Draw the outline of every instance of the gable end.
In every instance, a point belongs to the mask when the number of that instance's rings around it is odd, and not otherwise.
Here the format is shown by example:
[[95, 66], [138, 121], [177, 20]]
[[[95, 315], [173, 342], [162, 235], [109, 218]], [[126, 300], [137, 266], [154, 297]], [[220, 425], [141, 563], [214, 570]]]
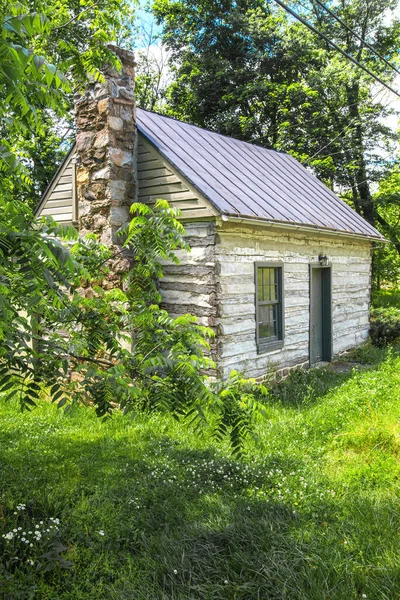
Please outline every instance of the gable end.
[[61, 164], [52, 181], [44, 194], [42, 199], [35, 212], [37, 217], [44, 216], [51, 216], [57, 221], [64, 224], [70, 224], [76, 220], [74, 207], [76, 195], [75, 160], [75, 144], [69, 152]]
[[182, 218], [187, 219], [210, 217], [214, 217], [219, 214], [209, 201], [200, 194], [152, 145], [143, 135], [139, 133], [138, 154], [137, 158], [138, 168], [139, 190], [138, 201], [147, 204], [153, 203], [159, 198], [167, 200], [171, 206], [179, 209], [182, 213]]

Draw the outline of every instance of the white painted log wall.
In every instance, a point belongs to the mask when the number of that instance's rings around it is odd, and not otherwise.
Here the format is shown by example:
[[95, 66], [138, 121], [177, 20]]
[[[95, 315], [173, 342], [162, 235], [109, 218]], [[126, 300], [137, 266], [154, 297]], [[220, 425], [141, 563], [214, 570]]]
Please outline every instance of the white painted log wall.
[[189, 313], [197, 316], [200, 324], [212, 327], [216, 325], [215, 248], [215, 223], [211, 221], [184, 223], [186, 234], [186, 240], [191, 248], [190, 253], [182, 250], [176, 252], [180, 262], [179, 266], [166, 261], [163, 268], [164, 276], [160, 281], [160, 289], [163, 300], [162, 305], [173, 316]]
[[[280, 368], [307, 361], [309, 349], [309, 264], [318, 261], [318, 254], [327, 254], [332, 265], [332, 307], [333, 353], [336, 354], [348, 348], [356, 346], [367, 339], [369, 330], [369, 302], [370, 288], [371, 246], [369, 242], [343, 237], [332, 237], [320, 234], [282, 233], [265, 228], [223, 223], [219, 226], [215, 254], [219, 334], [218, 339], [218, 365], [222, 375], [227, 376], [232, 369], [238, 369], [248, 376], [259, 377], [272, 368]], [[258, 354], [255, 337], [255, 298], [254, 265], [257, 261], [283, 261], [284, 268], [285, 337], [283, 349]]]

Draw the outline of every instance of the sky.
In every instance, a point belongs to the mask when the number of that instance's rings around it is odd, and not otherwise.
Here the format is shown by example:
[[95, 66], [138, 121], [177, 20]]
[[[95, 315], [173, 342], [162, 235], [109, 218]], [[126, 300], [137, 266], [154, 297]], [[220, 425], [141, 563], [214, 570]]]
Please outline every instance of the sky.
[[[160, 34], [162, 30], [161, 26], [157, 25], [153, 15], [149, 10], [150, 3], [149, 0], [139, 0], [139, 8], [136, 9], [135, 14], [137, 22], [139, 26], [145, 28], [148, 32], [148, 30], [152, 30], [155, 37], [156, 37]], [[136, 49], [141, 49], [140, 38], [136, 41]], [[154, 45], [159, 45], [159, 41], [154, 43]]]

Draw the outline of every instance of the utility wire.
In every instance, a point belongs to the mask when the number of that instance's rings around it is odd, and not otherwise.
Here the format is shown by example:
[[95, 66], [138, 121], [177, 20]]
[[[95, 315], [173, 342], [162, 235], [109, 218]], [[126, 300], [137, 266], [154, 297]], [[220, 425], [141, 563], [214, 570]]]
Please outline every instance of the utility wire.
[[[328, 147], [348, 130], [349, 130], [354, 123], [354, 122], [358, 120], [358, 116], [352, 118], [345, 128], [342, 130], [331, 140], [324, 146], [311, 156], [309, 160], [311, 160], [320, 154], [320, 152], [321, 152]], [[378, 90], [376, 94], [372, 97], [372, 101], [376, 99], [377, 97], [383, 90]], [[392, 100], [390, 100], [386, 106], [387, 107], [393, 102], [393, 98]]]
[[[297, 122], [298, 123], [292, 123], [287, 126], [283, 128], [279, 127], [271, 132], [261, 136], [247, 140], [243, 140], [252, 144], [264, 139], [270, 137], [276, 133], [280, 132], [281, 130], [285, 132], [297, 127], [298, 128], [302, 127], [302, 124]], [[308, 120], [307, 123], [312, 123], [320, 120], [323, 115], [322, 110], [318, 115]], [[355, 102], [345, 106], [348, 108], [355, 106], [359, 104], [359, 102]], [[381, 91], [384, 92], [383, 88], [382, 90], [378, 90], [378, 92], [373, 96], [372, 100], [374, 100]], [[394, 101], [392, 100], [387, 104], [386, 103], [385, 108], [391, 104]]]
[[[349, 123], [328, 143], [317, 151], [314, 155], [311, 156], [309, 160], [313, 159], [317, 155], [330, 145], [350, 128], [354, 122], [359, 117], [353, 117]], [[276, 132], [274, 132], [262, 136], [248, 141], [250, 143], [255, 143], [271, 135]], [[299, 127], [302, 125], [298, 123], [294, 123], [289, 126], [284, 128], [285, 132], [294, 127]], [[308, 123], [310, 123], [321, 119], [321, 113], [319, 116], [309, 120]], [[376, 92], [376, 93], [372, 98], [374, 101], [380, 93], [385, 90], [381, 89]], [[354, 106], [359, 103], [358, 102], [349, 105], [345, 108], [347, 108]], [[391, 99], [385, 107], [389, 106], [393, 101]], [[332, 155], [325, 155], [320, 158], [325, 158]], [[344, 151], [336, 152], [333, 154], [340, 154]], [[279, 131], [279, 129], [274, 131]]]
[[305, 19], [280, 0], [273, 0], [281, 7], [309, 29], [315, 33], [322, 38], [329, 44], [344, 56], [382, 85], [392, 92], [398, 97], [400, 98], [400, 93], [395, 90], [379, 77], [375, 74], [369, 69], [357, 61], [356, 59], [341, 48], [334, 42], [331, 40], [323, 33], [317, 29]]
[[[302, 123], [293, 123], [283, 128], [279, 127], [273, 131], [259, 137], [250, 139], [245, 141], [252, 144], [264, 139], [270, 137], [276, 133], [280, 132], [281, 130], [285, 132], [297, 127], [297, 128], [302, 127]], [[318, 115], [312, 118], [307, 121], [308, 124], [313, 122], [320, 121], [323, 115], [321, 111]], [[356, 102], [346, 106], [346, 108], [353, 107], [360, 102]]]
[[354, 30], [347, 25], [345, 21], [338, 16], [326, 6], [319, 0], [312, 0], [312, 2], [316, 2], [322, 9], [326, 11], [338, 22], [348, 31], [353, 35], [375, 55], [381, 59], [387, 65], [397, 73], [400, 74], [400, 70], [376, 50], [364, 39]]

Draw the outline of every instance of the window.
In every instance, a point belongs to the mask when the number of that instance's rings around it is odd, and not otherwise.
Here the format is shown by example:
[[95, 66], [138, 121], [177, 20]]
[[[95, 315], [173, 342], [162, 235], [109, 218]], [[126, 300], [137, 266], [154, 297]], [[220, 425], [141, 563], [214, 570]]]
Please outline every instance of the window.
[[265, 351], [283, 346], [283, 265], [274, 263], [256, 263], [255, 267], [256, 287], [256, 338], [259, 351]]

